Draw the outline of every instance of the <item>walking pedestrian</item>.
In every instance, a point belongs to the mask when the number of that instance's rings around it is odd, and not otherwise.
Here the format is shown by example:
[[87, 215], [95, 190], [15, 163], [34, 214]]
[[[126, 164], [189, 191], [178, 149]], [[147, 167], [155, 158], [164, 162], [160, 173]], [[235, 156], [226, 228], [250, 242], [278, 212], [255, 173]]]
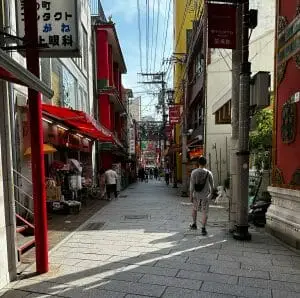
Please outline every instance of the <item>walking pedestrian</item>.
[[100, 194], [100, 199], [104, 199], [106, 192], [106, 182], [105, 171], [102, 167], [99, 172], [99, 178]]
[[158, 178], [158, 172], [159, 172], [157, 167], [155, 167], [154, 170], [154, 177], [156, 181]]
[[109, 201], [111, 198], [111, 193], [114, 193], [114, 197], [116, 198], [118, 197], [117, 188], [117, 183], [118, 177], [117, 172], [112, 169], [110, 169], [105, 172], [106, 189], [106, 193]]
[[193, 230], [197, 230], [197, 213], [200, 206], [202, 213], [202, 235], [207, 235], [206, 226], [208, 216], [209, 206], [210, 201], [213, 196], [214, 186], [214, 181], [213, 176], [211, 172], [205, 168], [207, 163], [206, 157], [201, 156], [198, 160], [198, 168], [194, 169], [191, 174], [190, 181], [190, 199], [193, 204], [193, 209], [192, 214], [193, 222], [189, 227]]
[[168, 165], [165, 169], [165, 180], [167, 185], [169, 185], [170, 179], [170, 175], [171, 171]]

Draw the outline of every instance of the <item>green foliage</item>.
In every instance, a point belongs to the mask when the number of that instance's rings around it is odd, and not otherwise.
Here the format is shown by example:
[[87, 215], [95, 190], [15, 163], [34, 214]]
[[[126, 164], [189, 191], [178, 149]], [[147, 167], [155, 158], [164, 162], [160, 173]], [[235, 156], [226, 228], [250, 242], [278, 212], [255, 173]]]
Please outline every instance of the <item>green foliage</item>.
[[260, 111], [255, 114], [256, 129], [254, 131], [250, 132], [249, 141], [250, 152], [255, 156], [255, 165], [258, 170], [260, 170], [264, 164], [264, 169], [269, 169], [271, 162], [271, 154], [270, 154], [272, 146], [273, 121], [273, 112], [271, 108], [267, 108]]

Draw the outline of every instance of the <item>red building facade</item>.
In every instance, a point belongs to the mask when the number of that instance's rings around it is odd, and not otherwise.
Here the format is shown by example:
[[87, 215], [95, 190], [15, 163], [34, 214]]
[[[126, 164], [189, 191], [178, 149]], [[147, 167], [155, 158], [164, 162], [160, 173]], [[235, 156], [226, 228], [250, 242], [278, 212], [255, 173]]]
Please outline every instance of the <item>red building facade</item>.
[[267, 227], [270, 232], [296, 248], [300, 249], [300, 156], [299, 152], [300, 144], [300, 77], [300, 39], [299, 35], [300, 23], [300, 4], [298, 0], [289, 0], [291, 1], [277, 0], [277, 23], [275, 71], [276, 69], [275, 80], [276, 92], [274, 114], [275, 118], [274, 125], [273, 156], [273, 174], [272, 187], [268, 188], [272, 196], [272, 204], [267, 213]]
[[96, 52], [97, 82], [97, 102], [99, 122], [105, 127], [112, 132], [115, 137], [115, 140], [119, 140], [114, 144], [100, 144], [99, 159], [99, 167], [110, 168], [113, 164], [121, 161], [126, 155], [127, 140], [126, 133], [127, 120], [126, 99], [122, 85], [122, 74], [126, 73], [126, 67], [114, 24], [112, 22], [95, 24]]

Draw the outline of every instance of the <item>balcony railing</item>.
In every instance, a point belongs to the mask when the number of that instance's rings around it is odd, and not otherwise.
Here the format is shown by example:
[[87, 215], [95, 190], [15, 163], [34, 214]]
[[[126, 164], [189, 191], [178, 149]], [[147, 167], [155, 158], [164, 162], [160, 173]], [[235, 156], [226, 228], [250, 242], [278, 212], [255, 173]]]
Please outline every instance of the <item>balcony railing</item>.
[[96, 16], [100, 17], [103, 21], [107, 21], [105, 16], [104, 11], [102, 7], [101, 2], [100, 0], [89, 0], [90, 5], [91, 13], [92, 16]]

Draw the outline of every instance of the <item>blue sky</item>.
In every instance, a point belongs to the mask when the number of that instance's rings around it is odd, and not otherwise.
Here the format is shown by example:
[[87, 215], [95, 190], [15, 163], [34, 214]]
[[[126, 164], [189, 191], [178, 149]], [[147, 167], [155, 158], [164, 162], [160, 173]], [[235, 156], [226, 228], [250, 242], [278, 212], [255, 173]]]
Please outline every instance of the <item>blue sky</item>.
[[[142, 79], [136, 75], [141, 72], [140, 60], [139, 39], [138, 13], [137, 0], [101, 0], [106, 17], [112, 16], [112, 20], [116, 23], [116, 28], [127, 67], [127, 74], [123, 76], [123, 83], [125, 87], [133, 89], [135, 97], [142, 96], [142, 115], [156, 114], [155, 106], [157, 103], [157, 98], [142, 92], [155, 89], [154, 85], [147, 85], [137, 84]], [[170, 58], [172, 51], [172, 42], [173, 38], [172, 33], [173, 29], [172, 0], [148, 0], [149, 6], [149, 20], [148, 65], [148, 71], [157, 72], [167, 68], [167, 64], [162, 65], [163, 58]], [[142, 58], [143, 72], [146, 72], [146, 51], [147, 47], [146, 36], [147, 21], [146, 12], [146, 0], [139, 0], [140, 5], [142, 52]], [[156, 32], [158, 32], [157, 37], [156, 43]], [[170, 6], [170, 16], [169, 13], [169, 4]], [[167, 22], [169, 14], [169, 22]], [[169, 81], [171, 84], [171, 77]]]

